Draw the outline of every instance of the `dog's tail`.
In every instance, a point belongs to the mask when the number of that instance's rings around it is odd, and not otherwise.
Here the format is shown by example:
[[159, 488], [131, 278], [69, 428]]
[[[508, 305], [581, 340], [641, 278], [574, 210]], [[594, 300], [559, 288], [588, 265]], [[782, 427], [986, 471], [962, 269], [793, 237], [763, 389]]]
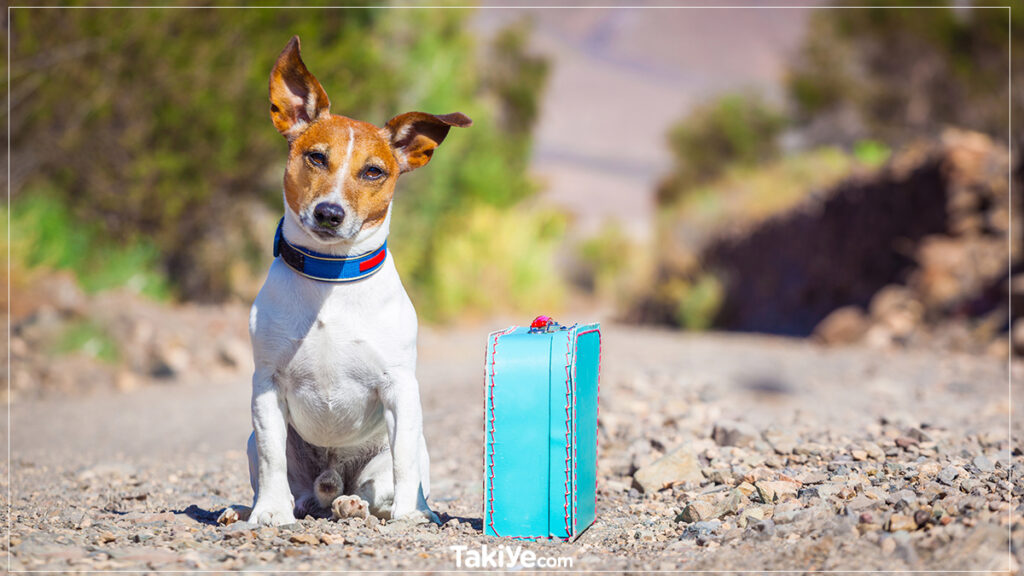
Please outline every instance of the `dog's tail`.
[[334, 500], [339, 496], [343, 494], [343, 480], [335, 469], [330, 468], [318, 476], [314, 483], [314, 491], [316, 499], [320, 507], [329, 510]]

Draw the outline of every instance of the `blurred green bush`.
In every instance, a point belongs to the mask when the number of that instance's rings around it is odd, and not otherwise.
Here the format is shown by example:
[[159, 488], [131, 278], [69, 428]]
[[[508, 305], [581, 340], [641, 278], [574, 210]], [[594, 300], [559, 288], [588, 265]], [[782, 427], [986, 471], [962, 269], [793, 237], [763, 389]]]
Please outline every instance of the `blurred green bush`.
[[[1013, 68], [1008, 79], [1011, 36], [1017, 39], [1012, 48], [1013, 61], [1024, 60], [1024, 9], [1011, 14], [1009, 1], [934, 2], [927, 8], [893, 8], [907, 3], [894, 0], [836, 2], [838, 5], [870, 6], [854, 9], [813, 11], [802, 47], [791, 64], [786, 83], [796, 121], [818, 142], [847, 142], [868, 137], [896, 144], [923, 136], [937, 136], [943, 127], [951, 125], [983, 132], [1003, 141], [1009, 136], [1009, 83], [1024, 89], [1024, 73], [1019, 65]], [[1013, 105], [1013, 137], [1019, 139], [1024, 132], [1024, 106], [1018, 97]]]
[[779, 153], [779, 137], [786, 124], [786, 118], [779, 108], [768, 103], [755, 93], [742, 94], [727, 94], [695, 107], [687, 116], [671, 128], [668, 140], [674, 163], [671, 175], [661, 183], [657, 192], [657, 200], [663, 204], [673, 202], [694, 186], [713, 180], [730, 166], [751, 166], [776, 158]]
[[[519, 25], [500, 34], [493, 46], [478, 46], [465, 28], [469, 10], [357, 9], [196, 9], [76, 10], [12, 10], [11, 19], [12, 186], [17, 234], [39, 222], [41, 205], [54, 211], [46, 235], [63, 226], [68, 236], [102, 233], [111, 243], [78, 242], [84, 261], [109, 262], [110, 246], [135, 247], [148, 255], [135, 265], [164, 278], [177, 298], [214, 301], [237, 294], [248, 295], [261, 278], [281, 201], [281, 183], [286, 144], [268, 120], [267, 81], [274, 59], [292, 34], [302, 37], [303, 58], [331, 95], [332, 112], [381, 124], [393, 115], [413, 109], [441, 113], [462, 111], [474, 119], [474, 127], [451, 135], [427, 169], [405, 176], [396, 193], [392, 246], [404, 278], [421, 311], [432, 310], [441, 298], [447, 311], [471, 304], [491, 308], [504, 303], [482, 297], [447, 297], [446, 283], [454, 265], [443, 251], [463, 234], [475, 238], [478, 231], [464, 230], [462, 222], [485, 219], [496, 210], [511, 210], [537, 190], [526, 174], [531, 131], [547, 72], [547, 62], [525, 53], [526, 25]], [[545, 243], [547, 217], [523, 212], [513, 233], [523, 250]], [[515, 257], [491, 260], [490, 264], [517, 278]], [[64, 241], [40, 242], [34, 249], [44, 254]], [[553, 275], [544, 282], [556, 294], [559, 289]], [[82, 272], [83, 267], [61, 261], [60, 265]], [[488, 249], [477, 243], [477, 259]], [[250, 273], [238, 273], [242, 262]]]

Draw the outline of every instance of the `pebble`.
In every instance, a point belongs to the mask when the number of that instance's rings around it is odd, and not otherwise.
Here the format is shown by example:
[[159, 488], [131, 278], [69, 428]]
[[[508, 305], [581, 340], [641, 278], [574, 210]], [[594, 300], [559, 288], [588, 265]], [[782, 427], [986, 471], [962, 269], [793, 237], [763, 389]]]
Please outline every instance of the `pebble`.
[[678, 522], [684, 522], [691, 523], [711, 519], [714, 514], [715, 508], [713, 504], [702, 500], [697, 500], [687, 504], [682, 511], [674, 518]]
[[747, 423], [735, 421], [719, 421], [713, 426], [711, 437], [719, 446], [729, 446], [752, 447], [760, 436], [756, 428]]
[[307, 533], [298, 533], [290, 535], [289, 542], [297, 544], [304, 544], [314, 546], [318, 545], [320, 542], [320, 537]]
[[983, 454], [978, 454], [973, 460], [973, 464], [979, 471], [987, 473], [994, 472], [995, 468], [994, 464]]
[[941, 470], [938, 474], [939, 481], [947, 485], [952, 485], [955, 480], [959, 475], [959, 471], [955, 467], [951, 466], [947, 466]]
[[643, 493], [653, 493], [675, 484], [689, 484], [700, 485], [704, 478], [697, 455], [690, 446], [683, 445], [679, 447], [647, 466], [640, 468], [634, 475], [635, 484]]
[[901, 514], [893, 514], [890, 518], [886, 525], [886, 529], [891, 532], [904, 531], [912, 531], [917, 529], [918, 525], [912, 517]]

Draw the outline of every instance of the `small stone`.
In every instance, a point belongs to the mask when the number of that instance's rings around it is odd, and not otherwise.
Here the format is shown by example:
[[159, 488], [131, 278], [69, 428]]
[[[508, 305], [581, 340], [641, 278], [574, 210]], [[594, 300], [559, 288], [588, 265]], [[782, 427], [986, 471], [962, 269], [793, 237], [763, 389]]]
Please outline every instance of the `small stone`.
[[756, 492], [756, 488], [753, 484], [744, 481], [740, 484], [736, 488], [740, 493], [749, 498], [752, 494]]
[[904, 531], [913, 531], [917, 529], [918, 525], [912, 517], [900, 514], [893, 514], [890, 518], [886, 525], [886, 529], [891, 532]]
[[713, 518], [719, 518], [736, 513], [745, 499], [743, 495], [739, 491], [734, 489], [716, 505], [713, 514]]
[[763, 503], [768, 504], [775, 502], [775, 493], [768, 482], [758, 482], [754, 484], [760, 498]]
[[922, 527], [932, 522], [932, 515], [930, 511], [921, 509], [915, 512], [913, 517], [915, 523], [918, 527]]
[[711, 437], [719, 446], [727, 446], [752, 447], [760, 436], [756, 428], [749, 424], [736, 421], [721, 421], [714, 424]]
[[905, 449], [911, 446], [915, 446], [919, 444], [919, 442], [917, 439], [905, 436], [901, 436], [896, 438], [894, 442], [899, 447]]
[[764, 439], [772, 448], [777, 454], [784, 455], [792, 454], [795, 450], [798, 443], [798, 437], [791, 433], [775, 429], [770, 429], [765, 431], [762, 435]]
[[870, 326], [870, 322], [868, 318], [860, 308], [855, 306], [845, 306], [836, 309], [823, 319], [814, 329], [813, 336], [817, 341], [827, 345], [837, 345], [854, 343], [863, 338]]
[[973, 460], [973, 464], [979, 471], [987, 473], [994, 472], [995, 468], [994, 464], [983, 454], [978, 454]]
[[643, 493], [653, 493], [676, 484], [692, 484], [699, 485], [705, 479], [697, 456], [689, 446], [681, 446], [649, 465], [641, 468], [634, 475], [634, 483]]
[[755, 483], [759, 495], [764, 503], [780, 502], [793, 499], [797, 497], [800, 485], [793, 481], [778, 480], [780, 481], [759, 481]]
[[907, 430], [906, 435], [907, 436], [916, 440], [919, 442], [927, 442], [932, 441], [930, 437], [918, 428], [914, 427]]
[[368, 515], [365, 521], [366, 526], [372, 528], [377, 528], [380, 524], [380, 519], [373, 515]]
[[299, 533], [290, 535], [289, 541], [296, 544], [304, 544], [314, 546], [318, 545], [320, 542], [320, 538], [312, 534], [306, 533]]
[[319, 540], [324, 544], [329, 546], [338, 543], [344, 543], [345, 539], [341, 536], [335, 535], [328, 533], [323, 533], [319, 535]]
[[675, 519], [678, 522], [683, 522], [692, 523], [713, 518], [715, 507], [707, 501], [697, 500], [689, 503]]
[[868, 455], [866, 451], [862, 450], [854, 450], [850, 453], [855, 461], [863, 461], [867, 459]]
[[881, 541], [880, 546], [884, 555], [891, 555], [895, 550], [896, 546], [896, 542], [890, 537], [886, 537]]
[[951, 466], [947, 466], [940, 471], [938, 475], [939, 481], [947, 485], [952, 485], [955, 480], [959, 475], [959, 471], [955, 467]]
[[102, 543], [108, 543], [116, 541], [116, 536], [112, 532], [108, 531], [100, 532], [99, 539]]

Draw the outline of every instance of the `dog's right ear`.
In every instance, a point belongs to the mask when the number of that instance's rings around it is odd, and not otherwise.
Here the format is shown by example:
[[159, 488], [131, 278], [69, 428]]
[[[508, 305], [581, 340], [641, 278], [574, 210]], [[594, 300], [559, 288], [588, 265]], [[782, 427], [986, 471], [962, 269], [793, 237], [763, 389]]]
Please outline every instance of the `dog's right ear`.
[[328, 112], [330, 104], [327, 94], [318, 81], [307, 69], [300, 56], [300, 44], [298, 36], [293, 36], [278, 58], [271, 73], [269, 87], [271, 105], [270, 109], [272, 121], [277, 130], [290, 141], [300, 134], [321, 115]]

